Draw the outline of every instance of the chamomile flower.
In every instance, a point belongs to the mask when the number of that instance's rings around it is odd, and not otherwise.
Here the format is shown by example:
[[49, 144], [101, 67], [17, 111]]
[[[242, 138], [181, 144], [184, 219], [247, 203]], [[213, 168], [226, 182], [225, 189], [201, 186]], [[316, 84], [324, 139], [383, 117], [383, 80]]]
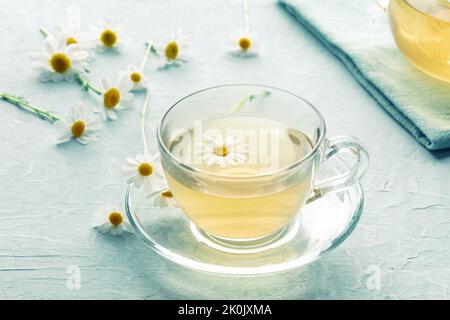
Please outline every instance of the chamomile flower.
[[97, 51], [102, 52], [112, 49], [116, 49], [123, 45], [124, 41], [124, 34], [122, 26], [114, 26], [100, 19], [97, 25], [93, 26], [92, 30], [93, 34], [96, 38], [96, 47]]
[[209, 166], [217, 165], [223, 168], [227, 166], [235, 166], [246, 162], [248, 154], [248, 148], [244, 140], [245, 139], [228, 136], [224, 138], [220, 135], [216, 136], [204, 135], [202, 143], [196, 143], [195, 156]]
[[258, 36], [256, 32], [241, 31], [232, 36], [231, 41], [231, 45], [230, 52], [233, 56], [246, 57], [252, 57], [256, 56], [260, 53], [259, 50]]
[[87, 144], [98, 139], [98, 132], [101, 126], [98, 116], [96, 116], [92, 110], [81, 104], [79, 104], [72, 108], [70, 116], [65, 119], [54, 122], [54, 125], [59, 131], [57, 143], [63, 143], [73, 139], [82, 144]]
[[97, 229], [100, 233], [104, 234], [109, 233], [114, 236], [119, 236], [127, 232], [129, 233], [133, 232], [132, 228], [122, 210], [119, 206], [110, 205], [109, 206], [101, 207], [98, 210], [94, 218], [93, 224], [95, 229]]
[[170, 67], [177, 67], [187, 62], [187, 56], [189, 45], [189, 37], [185, 36], [180, 30], [172, 34], [161, 43], [158, 47], [158, 52], [162, 60], [162, 62], [159, 69], [164, 69]]
[[140, 91], [148, 89], [148, 79], [143, 73], [143, 71], [132, 65], [129, 65], [127, 69], [126, 75], [128, 78], [131, 84], [132, 84], [131, 91]]
[[153, 205], [156, 207], [162, 208], [169, 207], [178, 207], [178, 206], [171, 191], [167, 188], [151, 193], [148, 197], [148, 198], [153, 199]]
[[75, 73], [82, 73], [85, 68], [87, 63], [88, 53], [87, 51], [81, 50], [75, 45], [67, 45], [59, 43], [53, 36], [48, 36], [44, 41], [43, 49], [42, 52], [32, 53], [30, 56], [33, 62], [33, 69], [41, 72], [40, 80], [45, 82], [50, 81], [57, 82], [64, 80], [72, 83], [75, 79]]
[[[79, 26], [71, 25], [66, 23], [62, 23], [57, 26], [54, 36], [57, 42], [62, 46], [77, 45], [80, 50], [83, 50], [88, 52], [94, 49], [95, 43], [89, 33], [82, 31]], [[88, 58], [92, 58], [91, 54]]]
[[123, 167], [124, 176], [128, 176], [127, 183], [131, 184], [132, 183], [138, 188], [144, 188], [144, 192], [147, 194], [150, 194], [154, 185], [159, 186], [163, 183], [164, 179], [164, 175], [160, 167], [159, 160], [159, 155], [149, 156], [139, 154], [134, 158], [127, 158], [127, 163]]
[[100, 89], [102, 93], [102, 107], [103, 115], [104, 119], [115, 120], [117, 119], [117, 111], [126, 108], [131, 108], [133, 103], [133, 96], [130, 92], [132, 86], [127, 77], [123, 74], [119, 76], [119, 78], [115, 85], [108, 79], [104, 77], [100, 78]]

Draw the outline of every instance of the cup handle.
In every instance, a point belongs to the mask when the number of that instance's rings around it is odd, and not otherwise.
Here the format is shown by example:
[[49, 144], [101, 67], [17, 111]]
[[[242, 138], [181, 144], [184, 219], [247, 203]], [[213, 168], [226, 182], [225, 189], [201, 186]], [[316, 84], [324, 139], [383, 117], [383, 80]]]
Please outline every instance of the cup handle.
[[313, 190], [313, 195], [305, 203], [309, 203], [322, 197], [329, 192], [347, 187], [359, 182], [368, 167], [369, 161], [369, 156], [367, 151], [365, 148], [357, 138], [348, 136], [339, 136], [327, 140], [327, 148], [321, 164], [322, 165], [330, 159], [345, 151], [350, 153], [355, 159], [353, 166], [350, 167], [338, 157], [335, 158], [348, 170], [345, 173], [326, 179], [315, 186]]
[[376, 0], [378, 4], [381, 8], [382, 9], [385, 11], [387, 11], [388, 6], [389, 4], [389, 0]]

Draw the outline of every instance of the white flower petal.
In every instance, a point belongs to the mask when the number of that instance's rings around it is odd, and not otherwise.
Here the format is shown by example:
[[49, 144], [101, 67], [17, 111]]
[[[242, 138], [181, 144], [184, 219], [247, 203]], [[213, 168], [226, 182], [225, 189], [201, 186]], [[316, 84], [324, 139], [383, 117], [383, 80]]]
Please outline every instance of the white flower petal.
[[69, 71], [64, 74], [64, 78], [67, 82], [72, 83], [74, 82], [75, 78], [74, 73], [70, 71]]
[[110, 234], [114, 236], [119, 236], [123, 234], [124, 229], [122, 225], [117, 225], [119, 226], [115, 226], [110, 229]]
[[47, 82], [52, 80], [52, 77], [53, 73], [48, 71], [43, 71], [40, 75], [39, 80], [43, 82]]
[[113, 227], [113, 226], [109, 221], [104, 223], [98, 227], [98, 231], [103, 234], [110, 232]]
[[113, 121], [117, 119], [117, 114], [115, 110], [106, 109], [106, 114], [108, 119]]
[[56, 83], [57, 82], [59, 82], [63, 80], [64, 78], [62, 74], [58, 73], [52, 73], [51, 78], [52, 81]]
[[145, 156], [142, 154], [137, 154], [136, 156], [136, 160], [138, 163], [147, 162], [146, 160], [147, 160]]
[[99, 83], [100, 81], [100, 85], [101, 89], [103, 92], [108, 90], [111, 86], [109, 79], [108, 79], [105, 77], [101, 77]]

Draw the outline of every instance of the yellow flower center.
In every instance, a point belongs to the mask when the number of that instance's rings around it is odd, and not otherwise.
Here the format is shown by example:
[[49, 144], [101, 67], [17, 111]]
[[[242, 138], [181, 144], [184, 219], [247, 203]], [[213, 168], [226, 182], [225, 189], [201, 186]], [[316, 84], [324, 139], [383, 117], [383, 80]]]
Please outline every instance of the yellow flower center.
[[141, 163], [138, 168], [138, 171], [140, 175], [145, 177], [150, 176], [153, 172], [153, 167], [148, 163]]
[[169, 190], [167, 190], [163, 192], [160, 194], [164, 197], [169, 198], [173, 198], [173, 195], [171, 191]]
[[117, 42], [117, 34], [113, 31], [109, 29], [107, 29], [103, 31], [100, 37], [100, 39], [104, 46], [110, 48], [114, 47]]
[[63, 53], [55, 53], [51, 58], [49, 62], [53, 70], [58, 73], [63, 73], [70, 69], [71, 66], [71, 62], [69, 58]]
[[74, 122], [71, 127], [72, 136], [76, 138], [81, 136], [85, 131], [86, 125], [85, 127], [85, 123], [81, 120], [78, 120]]
[[228, 155], [229, 153], [229, 152], [228, 148], [224, 145], [223, 146], [217, 147], [214, 148], [214, 154], [218, 156], [224, 157]]
[[165, 54], [168, 60], [173, 60], [177, 58], [179, 52], [179, 48], [177, 43], [173, 41], [167, 45], [165, 50]]
[[116, 88], [109, 88], [103, 95], [104, 105], [106, 108], [111, 109], [115, 108], [120, 101], [121, 97], [120, 91]]
[[142, 78], [141, 74], [137, 72], [132, 72], [134, 73], [131, 73], [130, 77], [131, 81], [135, 83], [139, 83], [142, 79]]
[[245, 37], [244, 37], [240, 39], [238, 43], [240, 48], [245, 51], [249, 49], [251, 45], [251, 40]]
[[109, 218], [110, 223], [115, 226], [116, 226], [120, 225], [123, 221], [123, 217], [121, 213], [116, 211], [114, 211], [110, 213], [108, 218]]
[[71, 37], [70, 37], [66, 39], [66, 45], [68, 46], [72, 44], [77, 44], [78, 42], [75, 38]]

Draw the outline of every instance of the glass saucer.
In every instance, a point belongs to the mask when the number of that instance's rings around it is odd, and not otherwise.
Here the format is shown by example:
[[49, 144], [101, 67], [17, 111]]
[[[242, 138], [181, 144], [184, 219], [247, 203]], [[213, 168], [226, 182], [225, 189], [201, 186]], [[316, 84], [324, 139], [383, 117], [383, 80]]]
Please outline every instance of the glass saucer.
[[248, 243], [244, 246], [228, 241], [216, 238], [196, 228], [179, 208], [155, 208], [150, 201], [143, 196], [140, 190], [131, 185], [127, 190], [125, 202], [128, 217], [140, 238], [162, 256], [174, 262], [189, 268], [206, 272], [239, 275], [254, 275], [272, 273], [287, 270], [301, 266], [313, 261], [335, 248], [347, 238], [356, 226], [363, 209], [364, 197], [361, 185], [358, 183], [351, 186], [328, 193], [322, 197], [305, 205], [301, 210], [294, 221], [276, 234], [257, 240], [253, 243]]

